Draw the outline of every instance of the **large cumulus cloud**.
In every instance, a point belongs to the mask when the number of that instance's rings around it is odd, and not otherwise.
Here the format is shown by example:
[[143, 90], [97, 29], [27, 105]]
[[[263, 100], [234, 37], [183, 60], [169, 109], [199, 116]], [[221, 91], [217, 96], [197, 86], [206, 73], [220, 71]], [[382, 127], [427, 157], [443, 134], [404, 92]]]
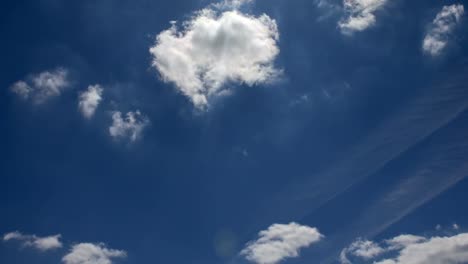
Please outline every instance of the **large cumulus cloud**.
[[265, 14], [258, 17], [242, 13], [235, 8], [222, 11], [212, 6], [195, 13], [191, 19], [184, 22], [179, 28], [174, 21], [172, 26], [158, 35], [154, 46], [149, 49], [153, 57], [153, 65], [158, 71], [165, 82], [173, 83], [177, 90], [190, 99], [195, 106], [201, 109], [206, 108], [212, 98], [229, 93], [228, 84], [244, 84], [251, 86], [272, 81], [278, 76], [279, 70], [274, 67], [274, 61], [280, 51], [277, 45], [279, 37], [277, 25], [275, 21]]

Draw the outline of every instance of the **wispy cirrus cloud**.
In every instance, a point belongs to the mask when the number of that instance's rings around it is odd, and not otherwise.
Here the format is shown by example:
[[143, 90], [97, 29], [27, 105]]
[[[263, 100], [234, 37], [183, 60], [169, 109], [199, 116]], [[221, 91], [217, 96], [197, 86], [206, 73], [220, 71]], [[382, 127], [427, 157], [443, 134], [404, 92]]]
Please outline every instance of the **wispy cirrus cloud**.
[[101, 243], [94, 244], [92, 243], [80, 243], [73, 246], [72, 247], [69, 253], [62, 258], [62, 262], [65, 264], [112, 264], [114, 259], [118, 259], [125, 258], [127, 255], [126, 251], [107, 248], [105, 244]]
[[34, 248], [41, 251], [46, 251], [61, 248], [63, 243], [60, 241], [61, 236], [60, 234], [51, 236], [41, 237], [35, 235], [31, 235], [23, 234], [18, 231], [8, 233], [3, 236], [3, 241], [7, 242], [8, 241], [18, 241], [24, 247], [29, 247]]
[[446, 47], [449, 41], [449, 39], [455, 28], [460, 21], [464, 13], [464, 6], [460, 4], [456, 4], [448, 6], [444, 6], [440, 12], [438, 13], [430, 26], [428, 31], [423, 41], [423, 51], [427, 54], [434, 56], [440, 55], [441, 53]]
[[37, 104], [41, 104], [45, 102], [51, 98], [59, 96], [66, 88], [70, 86], [70, 82], [68, 78], [68, 70], [61, 68], [54, 69], [56, 70], [45, 71], [41, 73], [28, 76], [26, 80], [21, 80], [17, 82], [10, 86], [10, 90], [14, 93], [20, 97], [25, 100], [31, 100]]
[[387, 0], [343, 0], [343, 8], [345, 15], [338, 23], [339, 29], [340, 27], [342, 33], [349, 35], [355, 32], [363, 31], [375, 25], [376, 19], [375, 12], [382, 8], [386, 4]]
[[246, 0], [240, 1], [223, 1], [217, 6], [211, 6], [195, 13], [190, 20], [183, 22], [181, 29], [174, 22], [172, 27], [158, 34], [155, 45], [150, 48], [150, 52], [153, 57], [153, 66], [158, 70], [163, 81], [172, 83], [178, 91], [190, 99], [197, 109], [206, 109], [210, 103], [210, 99], [224, 95], [229, 94], [228, 83], [244, 84], [251, 86], [258, 84], [272, 82], [281, 72], [274, 67], [274, 61], [279, 52], [278, 42], [279, 36], [277, 25], [275, 21], [265, 14], [257, 17], [240, 12], [237, 8], [241, 5], [251, 1]]
[[324, 236], [318, 231], [318, 229], [292, 222], [288, 224], [273, 224], [266, 230], [261, 231], [257, 240], [248, 243], [245, 249], [241, 250], [241, 255], [245, 257], [248, 260], [260, 264], [275, 264], [286, 258], [298, 257], [300, 249], [310, 246], [311, 244], [319, 242]]

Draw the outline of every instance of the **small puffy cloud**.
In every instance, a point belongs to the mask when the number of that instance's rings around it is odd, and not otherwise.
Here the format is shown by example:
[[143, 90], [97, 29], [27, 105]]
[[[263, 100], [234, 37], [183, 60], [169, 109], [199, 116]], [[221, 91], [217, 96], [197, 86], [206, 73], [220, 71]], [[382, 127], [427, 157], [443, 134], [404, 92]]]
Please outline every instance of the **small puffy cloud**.
[[[340, 258], [342, 264], [352, 264], [348, 257], [353, 256], [353, 259], [359, 260], [358, 263], [367, 262], [377, 264], [447, 264], [468, 263], [468, 233], [451, 236], [441, 237], [426, 237], [411, 235], [402, 235], [383, 241], [380, 246], [374, 242], [369, 242], [380, 248], [379, 254], [367, 255], [354, 254], [355, 251], [352, 250], [352, 245], [342, 251]], [[385, 253], [385, 258], [381, 257]]]
[[68, 71], [62, 68], [58, 68], [58, 69], [50, 71], [46, 71], [38, 74], [29, 76], [26, 81], [19, 81], [13, 84], [10, 88], [11, 91], [19, 96], [25, 100], [32, 100], [34, 103], [39, 104], [43, 103], [52, 97], [56, 97], [60, 95], [70, 84], [68, 78]]
[[423, 51], [428, 54], [434, 56], [440, 55], [441, 53], [447, 45], [451, 34], [452, 34], [455, 28], [460, 21], [464, 13], [464, 6], [460, 4], [456, 4], [448, 6], [444, 6], [440, 12], [438, 13], [430, 26], [428, 31], [423, 41]]
[[376, 18], [374, 13], [383, 7], [387, 0], [343, 0], [343, 5], [345, 16], [338, 23], [339, 28], [340, 28], [342, 33], [348, 35], [359, 31], [363, 31], [372, 26], [376, 23]]
[[245, 249], [240, 252], [248, 260], [260, 264], [272, 264], [277, 263], [284, 259], [299, 256], [299, 249], [310, 246], [311, 244], [319, 242], [324, 236], [315, 228], [297, 224], [298, 223], [291, 223], [289, 224], [273, 224], [266, 230], [261, 231], [257, 240], [248, 243]]
[[113, 112], [112, 117], [113, 122], [109, 129], [110, 135], [115, 138], [128, 138], [132, 141], [136, 140], [140, 137], [143, 130], [149, 123], [148, 117], [143, 116], [138, 110], [134, 112], [128, 112], [124, 117], [121, 112], [117, 111]]
[[126, 252], [122, 250], [109, 249], [103, 244], [82, 243], [74, 245], [71, 249], [70, 252], [62, 258], [62, 262], [66, 264], [112, 264], [114, 259], [122, 258], [126, 257]]
[[20, 242], [23, 247], [31, 247], [37, 249], [41, 251], [46, 251], [61, 248], [62, 244], [60, 240], [61, 235], [56, 235], [44, 237], [39, 237], [35, 235], [26, 235], [16, 231], [8, 233], [3, 236], [3, 241], [16, 241]]
[[388, 250], [396, 250], [404, 248], [412, 244], [420, 243], [425, 241], [427, 239], [426, 238], [419, 236], [407, 234], [404, 234], [385, 241], [385, 242], [388, 246]]
[[209, 106], [209, 99], [229, 94], [229, 88], [225, 87], [229, 83], [245, 84], [249, 86], [270, 82], [276, 78], [280, 72], [272, 65], [279, 52], [277, 44], [279, 37], [276, 21], [264, 14], [258, 17], [245, 14], [235, 9], [235, 5], [250, 1], [243, 1], [229, 1], [234, 9], [221, 12], [218, 8], [207, 8], [195, 13], [191, 20], [183, 22], [183, 28], [179, 29], [174, 22], [171, 28], [162, 32], [157, 36], [156, 44], [149, 49], [153, 57], [152, 65], [158, 70], [163, 81], [173, 83], [176, 89], [191, 100], [197, 108], [204, 109]]
[[91, 85], [93, 86], [89, 86], [87, 90], [79, 94], [79, 109], [83, 116], [89, 119], [89, 118], [93, 117], [94, 114], [102, 99], [103, 88], [99, 85]]
[[10, 87], [11, 91], [19, 96], [24, 99], [29, 99], [29, 97], [32, 92], [33, 88], [30, 87], [26, 82], [22, 81], [18, 81], [15, 83]]
[[341, 262], [346, 264], [350, 263], [352, 263], [348, 260], [347, 255], [351, 255], [362, 258], [366, 260], [374, 258], [385, 252], [385, 250], [376, 243], [372, 241], [360, 239], [358, 239], [349, 246], [349, 247], [342, 251], [340, 256]]

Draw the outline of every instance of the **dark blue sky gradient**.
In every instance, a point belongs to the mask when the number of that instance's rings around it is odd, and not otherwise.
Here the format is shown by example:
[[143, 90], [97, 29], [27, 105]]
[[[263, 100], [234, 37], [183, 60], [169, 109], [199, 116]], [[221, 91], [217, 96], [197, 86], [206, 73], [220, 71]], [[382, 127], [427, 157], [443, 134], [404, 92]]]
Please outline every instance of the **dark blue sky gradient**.
[[[231, 261], [244, 244], [272, 223], [295, 221], [318, 228], [327, 237], [324, 244], [305, 250], [302, 258], [292, 259], [289, 263], [321, 263], [334, 258], [339, 250], [358, 236], [387, 237], [401, 233], [425, 233], [438, 224], [468, 226], [468, 215], [462, 202], [468, 199], [467, 187], [468, 101], [467, 73], [468, 51], [465, 21], [458, 29], [446, 53], [436, 60], [422, 55], [421, 44], [427, 26], [443, 5], [456, 2], [435, 0], [393, 1], [379, 14], [377, 26], [350, 37], [342, 35], [335, 26], [340, 14], [319, 18], [326, 12], [309, 1], [257, 0], [250, 12], [257, 14], [265, 13], [278, 21], [281, 52], [275, 64], [285, 72], [280, 82], [271, 85], [251, 87], [239, 85], [232, 96], [220, 99], [208, 113], [194, 113], [192, 104], [169, 84], [160, 81], [148, 51], [158, 33], [169, 27], [171, 19], [182, 21], [194, 11], [208, 5], [208, 1], [91, 0], [73, 1], [45, 0], [3, 1], [0, 13], [0, 88], [0, 233], [18, 230], [39, 235], [62, 234], [65, 243], [104, 242], [112, 248], [127, 250], [128, 258], [121, 263], [190, 263], [217, 264]], [[60, 66], [70, 69], [74, 88], [40, 106], [23, 102], [9, 92], [8, 86], [26, 76]], [[127, 112], [138, 108], [149, 117], [151, 124], [144, 132], [142, 139], [132, 144], [112, 140], [108, 134], [110, 112], [117, 109]], [[0, 263], [58, 263], [67, 248], [51, 253], [39, 253], [5, 244], [0, 247]], [[392, 192], [406, 180], [429, 168], [432, 173], [428, 185], [412, 186], [410, 200], [400, 199], [383, 214], [373, 211], [383, 196]], [[93, 120], [84, 120], [77, 110], [77, 93], [94, 83], [103, 84], [105, 100]], [[231, 233], [237, 244], [231, 256], [217, 256], [214, 245], [217, 235]], [[453, 186], [441, 187], [451, 175], [459, 181]], [[295, 104], [305, 94], [309, 101]], [[415, 198], [425, 200], [420, 204], [413, 204]], [[435, 192], [421, 192], [422, 187]]]

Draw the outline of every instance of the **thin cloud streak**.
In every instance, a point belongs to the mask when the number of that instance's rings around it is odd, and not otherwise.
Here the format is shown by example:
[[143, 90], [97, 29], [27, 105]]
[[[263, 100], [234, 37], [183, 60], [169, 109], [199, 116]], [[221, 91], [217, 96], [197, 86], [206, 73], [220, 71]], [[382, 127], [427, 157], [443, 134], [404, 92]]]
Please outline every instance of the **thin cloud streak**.
[[411, 163], [406, 165], [404, 169], [396, 171], [400, 180], [390, 185], [375, 199], [371, 199], [369, 206], [365, 207], [359, 217], [351, 221], [342, 232], [329, 238], [327, 246], [335, 248], [335, 252], [330, 256], [330, 260], [336, 256], [338, 247], [343, 247], [356, 237], [361, 236], [371, 238], [379, 234], [404, 217], [436, 197], [468, 176], [468, 164], [466, 160], [468, 153], [468, 139], [465, 134], [461, 132], [468, 128], [468, 111], [466, 107], [464, 112], [459, 114], [455, 119], [432, 134], [428, 139], [398, 158], [405, 161], [411, 159]]
[[[423, 92], [421, 97], [411, 102], [399, 112], [369, 135], [365, 141], [350, 150], [346, 160], [342, 161], [332, 168], [312, 177], [308, 180], [301, 181], [287, 188], [275, 198], [271, 199], [265, 206], [264, 210], [260, 215], [260, 219], [272, 217], [284, 217], [290, 219], [300, 219], [316, 210], [358, 183], [373, 175], [385, 166], [414, 146], [448, 124], [468, 108], [468, 92], [463, 85], [463, 79], [452, 78], [452, 82], [437, 86]], [[271, 203], [275, 204], [275, 210], [270, 210]]]

